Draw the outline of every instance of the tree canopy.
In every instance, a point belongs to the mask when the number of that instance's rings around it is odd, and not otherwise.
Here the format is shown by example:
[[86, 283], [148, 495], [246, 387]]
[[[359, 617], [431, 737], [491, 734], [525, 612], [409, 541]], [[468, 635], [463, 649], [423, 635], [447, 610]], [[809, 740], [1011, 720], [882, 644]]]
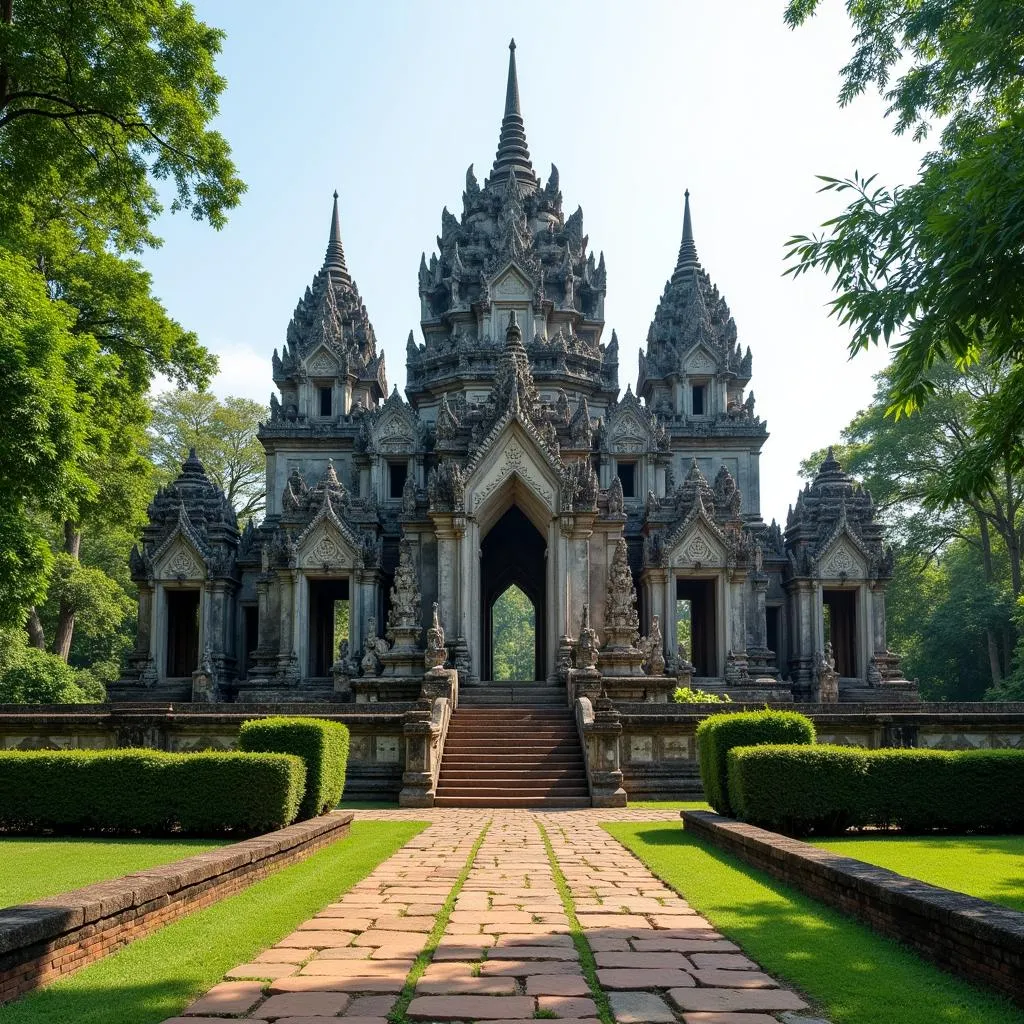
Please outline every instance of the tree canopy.
[[[974, 457], [959, 464], [952, 488], [962, 496], [991, 486], [996, 468], [1009, 458], [1015, 472], [1024, 466], [1024, 211], [1024, 78], [1024, 2], [1020, 0], [848, 0], [846, 7], [854, 28], [854, 55], [842, 71], [841, 105], [850, 102], [872, 85], [882, 93], [895, 132], [935, 141], [922, 160], [917, 181], [889, 188], [871, 176], [823, 177], [824, 188], [850, 200], [844, 211], [825, 223], [822, 234], [794, 236], [789, 244], [790, 274], [820, 269], [830, 276], [836, 294], [831, 311], [851, 329], [851, 355], [881, 341], [893, 347], [889, 413], [898, 415], [919, 409], [937, 390], [936, 367], [966, 369], [986, 359], [1007, 368], [999, 389], [978, 402], [974, 413], [977, 437]], [[822, 0], [791, 0], [785, 16], [791, 26], [801, 25], [817, 10]]]
[[[89, 542], [100, 534], [136, 529], [151, 491], [152, 469], [144, 456], [149, 410], [145, 396], [157, 372], [181, 385], [204, 386], [217, 362], [153, 295], [150, 277], [136, 257], [146, 247], [160, 244], [152, 223], [167, 203], [219, 228], [243, 191], [224, 138], [210, 127], [225, 83], [213, 67], [223, 34], [197, 20], [190, 5], [172, 0], [127, 4], [104, 0], [82, 5], [68, 0], [0, 0], [0, 304], [0, 364], [5, 393], [13, 404], [2, 425], [4, 490], [13, 497], [0, 514], [0, 627], [26, 624], [31, 645], [67, 661], [72, 652], [76, 619], [96, 625], [123, 597], [107, 544]], [[95, 552], [98, 562], [75, 569], [84, 548]]]

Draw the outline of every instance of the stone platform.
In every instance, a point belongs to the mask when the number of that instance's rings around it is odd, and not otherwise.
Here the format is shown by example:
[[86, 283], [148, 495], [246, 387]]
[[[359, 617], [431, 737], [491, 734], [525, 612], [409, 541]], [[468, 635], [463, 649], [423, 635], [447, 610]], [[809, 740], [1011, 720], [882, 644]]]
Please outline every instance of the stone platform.
[[[793, 1014], [808, 1009], [805, 1001], [763, 971], [598, 826], [612, 820], [678, 821], [678, 811], [478, 811], [432, 809], [356, 812], [359, 819], [428, 820], [433, 824], [341, 898], [255, 959], [232, 970], [223, 981], [167, 1024], [212, 1024], [229, 1015], [255, 1021], [299, 1024], [339, 1017], [350, 1024], [385, 1024], [461, 873], [466, 872], [457, 900], [408, 1006], [407, 1019], [425, 1021], [532, 1022], [538, 1015], [564, 1017], [578, 1024], [598, 1024], [598, 1011], [569, 922], [572, 912], [596, 961], [596, 979], [620, 1024], [776, 1024], [782, 1012], [787, 1022], [813, 1019]], [[558, 888], [555, 864], [569, 891], [568, 906]]]

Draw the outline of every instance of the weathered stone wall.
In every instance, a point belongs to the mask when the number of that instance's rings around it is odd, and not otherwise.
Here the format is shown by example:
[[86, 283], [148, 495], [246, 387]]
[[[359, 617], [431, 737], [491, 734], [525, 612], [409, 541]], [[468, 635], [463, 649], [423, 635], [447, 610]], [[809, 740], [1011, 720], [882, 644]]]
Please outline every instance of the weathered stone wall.
[[180, 917], [218, 901], [342, 838], [350, 828], [353, 812], [334, 812], [255, 838], [35, 902], [0, 910], [0, 1004], [10, 1001], [77, 970]]
[[876, 932], [905, 943], [945, 969], [991, 987], [1024, 1005], [1024, 913], [918, 881], [852, 858], [841, 856], [787, 837], [708, 812], [683, 811], [686, 830], [821, 901], [863, 921]]

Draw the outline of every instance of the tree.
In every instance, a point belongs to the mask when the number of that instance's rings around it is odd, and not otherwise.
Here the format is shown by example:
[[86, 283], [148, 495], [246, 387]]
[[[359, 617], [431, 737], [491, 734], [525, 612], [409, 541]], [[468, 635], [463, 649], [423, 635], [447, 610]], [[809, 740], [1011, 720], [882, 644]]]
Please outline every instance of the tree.
[[269, 410], [253, 400], [230, 396], [222, 402], [209, 392], [180, 390], [166, 392], [156, 397], [152, 402], [151, 447], [154, 462], [166, 480], [175, 479], [190, 449], [194, 447], [209, 476], [225, 493], [242, 522], [261, 514], [264, 509], [266, 494], [266, 467], [265, 452], [256, 435], [260, 422], [269, 418]]
[[[824, 189], [853, 198], [844, 211], [824, 224], [825, 234], [790, 239], [791, 275], [818, 268], [830, 275], [837, 295], [831, 310], [851, 331], [851, 355], [881, 341], [894, 347], [890, 412], [896, 416], [919, 409], [936, 391], [935, 369], [948, 364], [963, 370], [984, 360], [1007, 367], [999, 389], [979, 402], [973, 414], [978, 442], [972, 458], [959, 462], [950, 476], [950, 495], [975, 495], [989, 485], [1007, 462], [1014, 473], [1024, 467], [1024, 214], [1019, 198], [1024, 190], [1024, 8], [1023, 0], [848, 0], [846, 7], [855, 27], [854, 55], [844, 69], [839, 102], [845, 105], [873, 84], [884, 94], [896, 134], [908, 131], [923, 140], [941, 123], [936, 146], [923, 158], [918, 180], [904, 187], [882, 188], [872, 177], [824, 178]], [[821, 0], [790, 0], [785, 19], [794, 27], [814, 14]]]
[[[144, 397], [158, 371], [180, 384], [205, 385], [217, 362], [151, 295], [151, 280], [134, 256], [144, 247], [160, 244], [150, 225], [161, 209], [160, 182], [173, 181], [172, 209], [183, 209], [219, 228], [243, 191], [222, 136], [208, 128], [225, 83], [213, 69], [222, 34], [196, 20], [190, 6], [171, 0], [153, 0], [145, 5], [41, 0], [28, 4], [0, 0], [0, 245], [4, 259], [21, 259], [38, 281], [35, 295], [47, 297], [80, 353], [48, 377], [55, 387], [37, 396], [36, 416], [56, 422], [69, 407], [82, 437], [49, 453], [61, 460], [62, 475], [39, 501], [32, 488], [45, 479], [31, 459], [23, 459], [9, 484], [25, 498], [24, 515], [4, 514], [0, 526], [0, 567], [18, 565], [24, 579], [0, 600], [0, 625], [24, 619], [33, 645], [47, 647], [47, 609], [37, 607], [46, 589], [54, 551], [78, 562], [86, 531], [137, 522], [148, 498], [149, 469], [142, 455], [149, 412]], [[82, 590], [65, 571], [50, 644], [62, 659], [70, 658]], [[36, 301], [30, 315], [43, 326], [53, 318]], [[34, 345], [33, 327], [26, 320], [18, 330]], [[69, 404], [59, 391], [68, 386], [73, 394]]]
[[504, 591], [492, 605], [492, 658], [494, 678], [498, 680], [533, 680], [535, 676], [535, 641], [536, 619], [534, 606], [524, 592], [514, 585]]

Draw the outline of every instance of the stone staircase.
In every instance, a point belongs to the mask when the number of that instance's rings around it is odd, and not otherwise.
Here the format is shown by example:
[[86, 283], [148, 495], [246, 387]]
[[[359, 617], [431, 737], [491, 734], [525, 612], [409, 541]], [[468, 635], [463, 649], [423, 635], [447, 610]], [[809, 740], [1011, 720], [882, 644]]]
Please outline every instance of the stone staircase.
[[442, 807], [522, 807], [527, 808], [590, 807], [590, 800], [584, 763], [572, 713], [566, 705], [565, 689], [541, 684], [498, 683], [462, 688], [459, 707], [449, 724], [434, 805]]

